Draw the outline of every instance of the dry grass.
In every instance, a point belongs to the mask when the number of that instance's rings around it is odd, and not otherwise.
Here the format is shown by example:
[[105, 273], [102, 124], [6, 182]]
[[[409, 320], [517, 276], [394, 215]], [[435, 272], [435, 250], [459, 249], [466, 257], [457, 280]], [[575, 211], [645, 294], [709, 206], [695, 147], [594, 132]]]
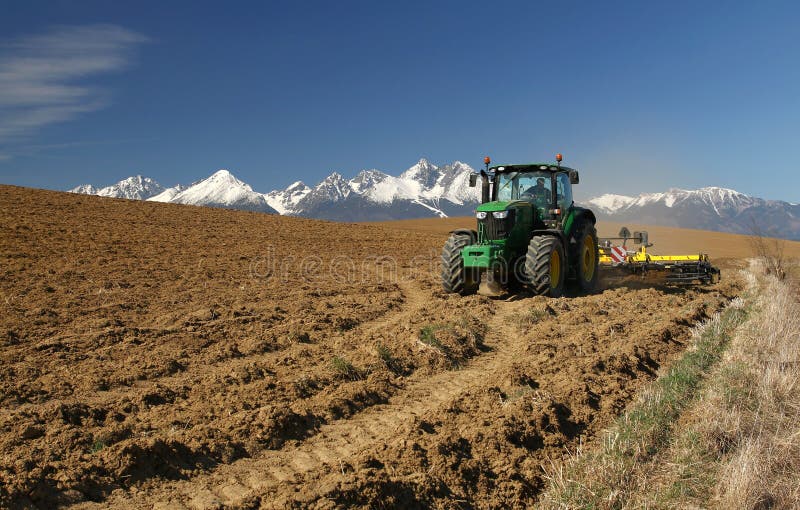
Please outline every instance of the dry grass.
[[[550, 485], [541, 498], [542, 508], [670, 508], [707, 507], [756, 509], [767, 508], [796, 508], [800, 506], [800, 307], [796, 286], [797, 266], [786, 265], [790, 277], [783, 281], [775, 277], [774, 268], [765, 267], [762, 259], [756, 259], [746, 274], [750, 286], [745, 301], [735, 300], [730, 309], [748, 309], [747, 320], [740, 325], [724, 313], [698, 329], [693, 350], [657, 381], [605, 436], [601, 445], [580, 449], [562, 466], [545, 467]], [[715, 338], [725, 347], [725, 336], [730, 336], [730, 343], [711, 373], [694, 373], [704, 377], [697, 392], [687, 379], [702, 358], [695, 355], [708, 349], [702, 345], [703, 338]]]
[[[693, 403], [699, 388], [712, 366], [718, 361], [731, 333], [746, 317], [747, 312], [741, 299], [736, 299], [724, 310], [696, 328], [691, 348], [660, 377], [642, 393], [638, 400], [616, 423], [613, 428], [605, 433], [599, 447], [580, 449], [563, 466], [544, 467], [549, 486], [541, 498], [541, 508], [640, 508], [654, 505], [651, 468], [658, 464], [672, 443], [675, 432], [675, 424], [685, 410]], [[642, 501], [643, 494], [650, 501]]]
[[721, 462], [714, 500], [720, 507], [757, 508], [791, 508], [800, 505], [800, 307], [796, 288], [763, 274], [770, 269], [754, 262], [750, 272], [752, 284], [760, 289], [756, 304], [760, 311], [736, 336], [724, 364], [735, 369], [721, 371], [719, 379], [708, 393], [706, 411], [696, 418], [708, 424], [703, 431], [707, 437], [727, 437], [727, 452], [721, 452]]

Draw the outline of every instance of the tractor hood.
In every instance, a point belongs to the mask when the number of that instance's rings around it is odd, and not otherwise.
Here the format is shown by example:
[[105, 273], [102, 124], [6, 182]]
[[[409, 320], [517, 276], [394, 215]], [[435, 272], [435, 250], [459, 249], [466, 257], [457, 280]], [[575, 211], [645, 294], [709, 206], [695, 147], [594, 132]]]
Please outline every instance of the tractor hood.
[[476, 209], [477, 212], [490, 212], [503, 211], [507, 209], [512, 205], [516, 203], [521, 203], [530, 206], [530, 202], [515, 200], [510, 201], [496, 201], [484, 203], [477, 206]]

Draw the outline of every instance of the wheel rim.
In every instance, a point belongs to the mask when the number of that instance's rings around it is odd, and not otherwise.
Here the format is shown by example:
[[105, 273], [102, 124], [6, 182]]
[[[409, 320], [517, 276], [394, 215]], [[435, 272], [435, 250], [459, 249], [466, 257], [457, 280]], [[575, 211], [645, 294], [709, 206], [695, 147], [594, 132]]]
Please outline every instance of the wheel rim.
[[559, 252], [554, 248], [550, 256], [550, 285], [551, 289], [555, 289], [559, 286], [560, 278], [560, 261], [561, 263]]
[[583, 268], [584, 272], [583, 276], [584, 280], [588, 282], [592, 280], [594, 276], [595, 266], [595, 255], [596, 255], [593, 243], [593, 237], [587, 235], [584, 240], [583, 253]]

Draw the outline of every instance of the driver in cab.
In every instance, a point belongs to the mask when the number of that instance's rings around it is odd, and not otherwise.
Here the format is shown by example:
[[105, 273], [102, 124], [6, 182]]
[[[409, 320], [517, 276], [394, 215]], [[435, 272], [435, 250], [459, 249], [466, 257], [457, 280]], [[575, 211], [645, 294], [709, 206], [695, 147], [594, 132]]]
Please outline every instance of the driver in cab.
[[545, 204], [549, 203], [550, 199], [550, 190], [545, 187], [545, 180], [543, 177], [539, 177], [535, 186], [530, 187], [522, 194], [522, 198], [532, 199], [534, 201], [538, 203]]

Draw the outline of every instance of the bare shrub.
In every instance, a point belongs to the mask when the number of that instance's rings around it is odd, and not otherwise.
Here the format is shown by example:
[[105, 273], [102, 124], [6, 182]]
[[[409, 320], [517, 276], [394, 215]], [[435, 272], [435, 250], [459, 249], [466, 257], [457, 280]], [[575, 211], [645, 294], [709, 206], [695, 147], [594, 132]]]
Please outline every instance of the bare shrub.
[[780, 280], [786, 279], [785, 256], [785, 240], [778, 238], [775, 232], [766, 232], [756, 220], [751, 215], [749, 228], [751, 235], [749, 239], [749, 243], [754, 254], [762, 263], [766, 273], [776, 276]]

